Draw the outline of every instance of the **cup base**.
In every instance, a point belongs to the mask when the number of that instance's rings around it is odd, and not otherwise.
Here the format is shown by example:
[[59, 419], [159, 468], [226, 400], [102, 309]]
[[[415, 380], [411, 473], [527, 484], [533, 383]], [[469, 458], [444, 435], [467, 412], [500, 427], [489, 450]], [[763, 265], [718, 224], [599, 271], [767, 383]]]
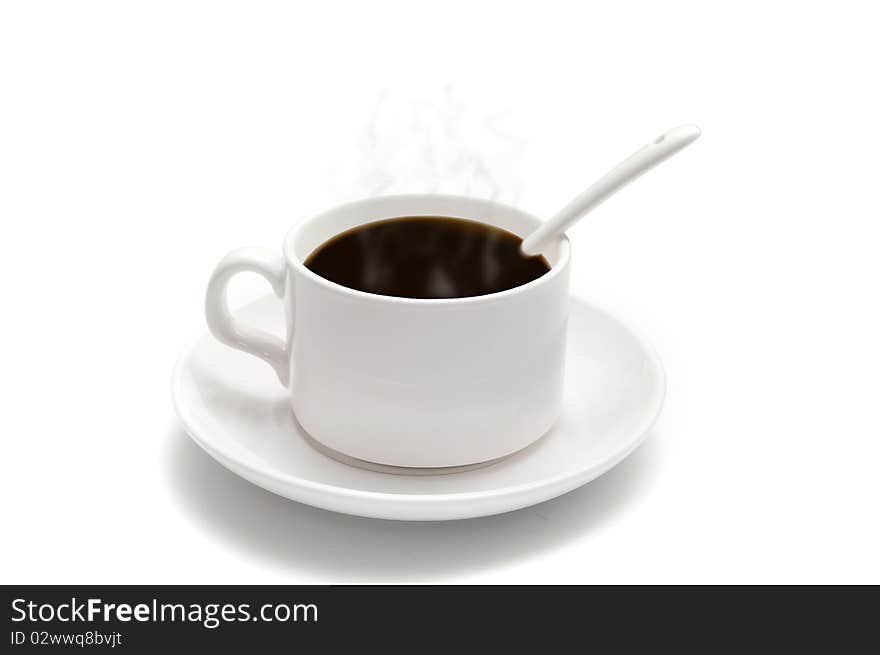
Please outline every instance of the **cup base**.
[[490, 466], [503, 460], [511, 455], [507, 455], [486, 461], [464, 465], [440, 467], [414, 467], [398, 466], [376, 463], [349, 456], [333, 449], [321, 443], [311, 436], [297, 421], [306, 441], [317, 451], [343, 464], [354, 467], [376, 472], [397, 475], [414, 476], [443, 475], [466, 472]]

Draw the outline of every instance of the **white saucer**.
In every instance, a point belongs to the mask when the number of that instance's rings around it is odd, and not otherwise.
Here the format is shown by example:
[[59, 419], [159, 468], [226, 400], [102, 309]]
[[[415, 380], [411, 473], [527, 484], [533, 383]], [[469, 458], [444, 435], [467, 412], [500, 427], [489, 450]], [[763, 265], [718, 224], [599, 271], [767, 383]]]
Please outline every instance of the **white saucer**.
[[[534, 445], [486, 467], [442, 475], [402, 475], [368, 470], [341, 463], [317, 450], [295, 422], [287, 396], [270, 367], [255, 358], [224, 346], [206, 333], [181, 353], [173, 374], [172, 392], [175, 408], [188, 434], [210, 455], [237, 474], [259, 486], [290, 499], [329, 510], [368, 517], [403, 520], [452, 520], [502, 513], [549, 500], [589, 482], [619, 463], [639, 445], [661, 409], [665, 390], [664, 372], [656, 353], [640, 336], [611, 316], [583, 301], [573, 298], [569, 323], [563, 414], [554, 428]], [[248, 322], [280, 334], [283, 323], [278, 299], [266, 296], [239, 311]]]

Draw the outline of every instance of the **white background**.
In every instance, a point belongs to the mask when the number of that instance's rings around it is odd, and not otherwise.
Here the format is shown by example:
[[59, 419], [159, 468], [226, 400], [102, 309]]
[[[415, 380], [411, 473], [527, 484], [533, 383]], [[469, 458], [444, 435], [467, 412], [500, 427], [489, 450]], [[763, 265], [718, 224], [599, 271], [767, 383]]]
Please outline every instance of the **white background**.
[[[447, 2], [268, 3], [264, 2], [5, 2], [0, 10], [0, 202], [2, 289], [2, 582], [7, 583], [311, 583], [381, 581], [532, 583], [665, 582], [880, 582], [880, 417], [880, 268], [878, 39], [871, 3], [577, 3]], [[191, 444], [174, 419], [168, 381], [177, 350], [202, 325], [202, 292], [211, 267], [229, 249], [247, 243], [277, 245], [289, 224], [345, 198], [327, 182], [327, 169], [355, 158], [358, 135], [383, 89], [405, 97], [437, 98], [450, 83], [470, 112], [506, 112], [527, 138], [517, 204], [541, 216], [549, 215], [606, 168], [670, 126], [696, 121], [705, 133], [695, 145], [612, 200], [574, 229], [574, 292], [625, 315], [653, 340], [667, 367], [669, 394], [660, 422], [644, 447], [608, 475], [565, 497], [508, 515], [448, 524], [406, 524], [345, 517], [284, 501], [233, 476]], [[262, 283], [245, 279], [234, 290], [238, 302], [266, 293]]]

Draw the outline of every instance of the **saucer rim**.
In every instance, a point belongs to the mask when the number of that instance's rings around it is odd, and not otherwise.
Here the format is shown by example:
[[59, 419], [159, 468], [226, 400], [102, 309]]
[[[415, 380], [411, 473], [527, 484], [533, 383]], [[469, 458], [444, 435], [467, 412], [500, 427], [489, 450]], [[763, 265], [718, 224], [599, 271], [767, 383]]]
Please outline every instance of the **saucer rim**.
[[[555, 476], [489, 490], [446, 493], [405, 494], [354, 489], [310, 480], [272, 469], [260, 468], [249, 461], [232, 455], [208, 443], [197, 435], [196, 422], [181, 404], [184, 362], [188, 356], [209, 333], [205, 330], [190, 339], [177, 356], [172, 372], [171, 387], [172, 405], [184, 429], [191, 439], [226, 468], [237, 474], [242, 475], [236, 468], [246, 471], [258, 479], [267, 479], [280, 486], [298, 487], [306, 491], [350, 500], [355, 499], [402, 504], [428, 506], [514, 496], [545, 488], [564, 488], [570, 481], [584, 484], [597, 478], [611, 469], [637, 449], [644, 441], [657, 420], [664, 404], [667, 390], [665, 369], [655, 347], [632, 323], [575, 294], [571, 294], [570, 302], [578, 302], [616, 324], [633, 337], [646, 356], [657, 377], [657, 382], [650, 397], [643, 421], [630, 432], [635, 436], [611, 456], [590, 468], [560, 473]], [[235, 312], [241, 312], [274, 296], [265, 294], [238, 308]], [[484, 467], [456, 475], [477, 475], [491, 467]], [[248, 478], [250, 482], [279, 495], [286, 496]]]

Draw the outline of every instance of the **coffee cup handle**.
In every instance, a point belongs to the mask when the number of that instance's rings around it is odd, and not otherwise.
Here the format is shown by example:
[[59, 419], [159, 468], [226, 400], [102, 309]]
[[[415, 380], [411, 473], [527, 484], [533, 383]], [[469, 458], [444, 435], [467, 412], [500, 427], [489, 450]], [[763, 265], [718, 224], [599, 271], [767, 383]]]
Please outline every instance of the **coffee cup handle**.
[[246, 247], [232, 251], [219, 262], [211, 277], [206, 291], [205, 306], [206, 321], [213, 336], [226, 345], [256, 356], [270, 364], [284, 387], [289, 386], [289, 357], [288, 348], [284, 340], [256, 327], [246, 325], [232, 316], [227, 303], [227, 286], [232, 277], [241, 272], [251, 272], [259, 274], [269, 282], [275, 294], [280, 298], [284, 297], [286, 281], [286, 265], [283, 258], [271, 250], [255, 247]]

